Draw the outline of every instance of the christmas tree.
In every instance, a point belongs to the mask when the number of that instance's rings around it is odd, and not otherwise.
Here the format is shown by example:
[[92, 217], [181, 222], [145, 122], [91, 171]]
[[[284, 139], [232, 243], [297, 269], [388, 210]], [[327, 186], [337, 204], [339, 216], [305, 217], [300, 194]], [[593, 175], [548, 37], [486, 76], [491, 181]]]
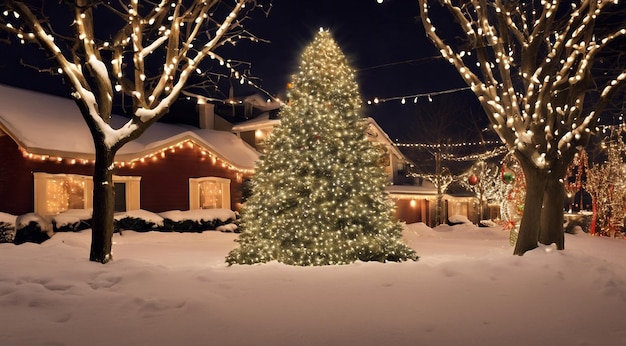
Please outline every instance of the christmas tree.
[[368, 261], [390, 261], [417, 260], [416, 253], [401, 241], [402, 225], [393, 218], [393, 207], [385, 192], [386, 176], [380, 164], [382, 150], [366, 139], [366, 126], [360, 116], [361, 100], [354, 74], [341, 50], [327, 31], [321, 30], [302, 54], [299, 71], [293, 76], [289, 91], [289, 103], [280, 112], [281, 122], [266, 140], [266, 152], [259, 161], [252, 182], [252, 195], [242, 210], [241, 229], [238, 246], [226, 258], [229, 264], [251, 264], [275, 260], [292, 265], [326, 265], [351, 263], [357, 260]]

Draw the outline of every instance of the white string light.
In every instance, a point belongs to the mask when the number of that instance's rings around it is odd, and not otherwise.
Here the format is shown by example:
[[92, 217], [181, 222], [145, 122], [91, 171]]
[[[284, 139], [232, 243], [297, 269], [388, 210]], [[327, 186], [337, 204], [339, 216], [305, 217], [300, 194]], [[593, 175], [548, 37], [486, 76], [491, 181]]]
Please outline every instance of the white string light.
[[372, 104], [378, 104], [386, 102], [400, 100], [401, 104], [406, 104], [406, 98], [413, 98], [413, 102], [417, 103], [419, 98], [424, 97], [428, 98], [429, 102], [432, 102], [432, 96], [438, 96], [438, 95], [454, 93], [472, 89], [469, 87], [463, 87], [461, 88], [452, 89], [446, 90], [433, 92], [413, 94], [409, 95], [400, 96], [385, 98], [380, 98], [376, 97], [372, 100], [368, 100], [367, 103], [371, 105]]
[[453, 148], [473, 146], [502, 144], [502, 141], [482, 141], [478, 142], [474, 142], [452, 143], [434, 144], [422, 143], [394, 143], [398, 147], [421, 148]]

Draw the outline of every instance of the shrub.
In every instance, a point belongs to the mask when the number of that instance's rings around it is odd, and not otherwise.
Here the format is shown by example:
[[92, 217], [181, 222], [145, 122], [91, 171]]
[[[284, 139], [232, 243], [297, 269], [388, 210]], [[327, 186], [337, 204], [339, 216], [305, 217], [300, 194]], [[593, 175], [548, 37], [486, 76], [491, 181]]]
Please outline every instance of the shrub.
[[14, 241], [15, 236], [16, 232], [15, 227], [13, 224], [0, 221], [0, 243], [13, 243]]
[[144, 220], [144, 219], [132, 217], [125, 217], [115, 221], [114, 227], [116, 231], [123, 230], [131, 230], [139, 232], [146, 232], [155, 230], [157, 226], [155, 223]]
[[51, 238], [46, 231], [42, 229], [39, 223], [35, 221], [30, 221], [28, 224], [17, 229], [16, 232], [14, 242], [17, 245], [22, 244], [28, 242], [36, 243], [40, 244]]
[[77, 222], [68, 224], [65, 224], [59, 227], [55, 219], [52, 220], [53, 230], [55, 232], [78, 232], [87, 229], [91, 229], [92, 219], [85, 220], [81, 220]]

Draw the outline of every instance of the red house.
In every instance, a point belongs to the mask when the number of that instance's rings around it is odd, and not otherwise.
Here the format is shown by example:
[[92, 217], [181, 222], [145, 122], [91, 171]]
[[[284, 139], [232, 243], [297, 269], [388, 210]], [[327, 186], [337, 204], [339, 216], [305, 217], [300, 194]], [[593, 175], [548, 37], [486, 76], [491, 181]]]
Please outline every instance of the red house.
[[[51, 216], [68, 209], [91, 209], [94, 149], [90, 133], [76, 105], [72, 100], [7, 86], [0, 84], [0, 197], [0, 211], [18, 215], [33, 212], [46, 216]], [[116, 211], [143, 209], [155, 212], [208, 208], [238, 209], [242, 199], [242, 182], [252, 174], [259, 153], [231, 132], [181, 125], [155, 123], [138, 139], [125, 145], [116, 156], [116, 174], [114, 178], [116, 193]], [[120, 127], [126, 120], [122, 117], [113, 115], [111, 123]]]

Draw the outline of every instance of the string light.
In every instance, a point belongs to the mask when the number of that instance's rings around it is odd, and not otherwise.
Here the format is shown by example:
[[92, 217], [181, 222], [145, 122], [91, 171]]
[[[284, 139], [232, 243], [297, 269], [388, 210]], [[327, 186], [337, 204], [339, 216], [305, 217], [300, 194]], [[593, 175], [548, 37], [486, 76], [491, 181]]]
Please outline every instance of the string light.
[[509, 152], [509, 150], [504, 146], [502, 146], [489, 151], [484, 153], [480, 153], [460, 156], [453, 154], [442, 154], [442, 159], [450, 161], [455, 161], [459, 162], [468, 161], [484, 161], [496, 157], [500, 156]]
[[399, 147], [418, 148], [428, 148], [432, 149], [443, 148], [454, 148], [463, 147], [476, 146], [491, 145], [502, 144], [502, 141], [480, 141], [478, 142], [474, 142], [452, 143], [432, 144], [424, 143], [400, 143], [396, 142], [395, 145]]
[[[168, 153], [172, 154], [176, 153], [177, 149], [187, 149], [196, 151], [202, 156], [208, 157], [213, 166], [219, 162], [220, 166], [229, 170], [248, 175], [254, 174], [254, 169], [248, 169], [239, 167], [235, 165], [228, 160], [220, 156], [214, 154], [208, 149], [192, 140], [188, 139], [177, 143], [151, 152], [142, 156], [123, 161], [114, 161], [115, 167], [120, 168], [127, 167], [134, 168], [137, 163], [146, 164], [165, 159]], [[20, 147], [23, 156], [29, 159], [41, 161], [65, 162], [70, 165], [74, 165], [79, 163], [85, 165], [95, 165], [95, 160], [71, 158], [57, 156], [41, 155], [30, 153], [25, 149]]]
[[433, 102], [432, 97], [440, 95], [454, 93], [469, 90], [472, 88], [468, 87], [463, 87], [459, 88], [439, 91], [432, 92], [407, 95], [392, 97], [384, 98], [380, 98], [376, 97], [372, 100], [368, 100], [367, 103], [371, 105], [372, 104], [378, 104], [387, 102], [400, 100], [401, 104], [405, 104], [407, 98], [414, 98], [414, 103], [418, 103], [418, 98], [423, 98], [423, 97], [427, 98], [429, 102]]

